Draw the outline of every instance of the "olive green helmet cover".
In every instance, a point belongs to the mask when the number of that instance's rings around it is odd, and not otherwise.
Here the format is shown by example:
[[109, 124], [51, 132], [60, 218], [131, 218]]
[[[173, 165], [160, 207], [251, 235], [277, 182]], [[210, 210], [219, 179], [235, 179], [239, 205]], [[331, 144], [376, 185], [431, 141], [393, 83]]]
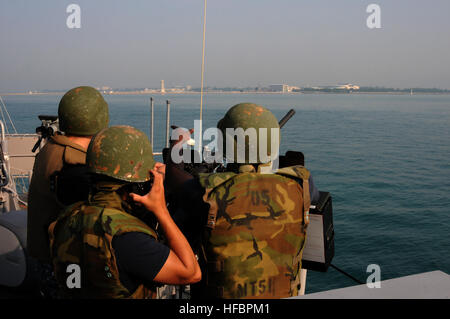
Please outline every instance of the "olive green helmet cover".
[[65, 134], [84, 136], [90, 136], [95, 134], [102, 129], [108, 127], [109, 119], [108, 105], [99, 91], [92, 87], [86, 86], [81, 86], [72, 89], [65, 93], [59, 104], [58, 113], [60, 131], [65, 132]]
[[130, 126], [113, 126], [102, 130], [96, 134], [89, 144], [86, 157], [86, 162], [89, 172], [108, 176], [118, 180], [129, 182], [145, 182], [149, 180], [151, 176], [149, 170], [154, 168], [155, 164], [152, 151], [152, 147], [147, 137], [142, 131]]
[[[278, 121], [271, 111], [264, 107], [253, 103], [240, 103], [230, 108], [222, 119], [218, 122], [217, 127], [222, 131], [224, 138], [224, 155], [226, 155], [226, 141], [227, 137], [226, 130], [228, 128], [232, 128], [234, 129], [241, 128], [245, 131], [249, 128], [255, 128], [257, 133], [257, 141], [256, 145], [249, 143], [247, 136], [245, 142], [245, 159], [246, 163], [254, 164], [249, 159], [248, 153], [251, 148], [257, 149], [257, 163], [261, 163], [263, 162], [259, 155], [260, 135], [259, 128], [267, 128], [267, 145], [267, 155], [269, 156], [276, 150], [271, 150], [272, 145], [271, 140], [272, 136], [271, 132], [271, 128], [275, 128], [279, 130], [279, 126]], [[234, 139], [234, 163], [237, 159], [237, 146], [236, 139]], [[280, 134], [277, 136], [279, 137], [277, 145], [279, 145], [280, 138]], [[263, 143], [266, 141], [260, 141]]]

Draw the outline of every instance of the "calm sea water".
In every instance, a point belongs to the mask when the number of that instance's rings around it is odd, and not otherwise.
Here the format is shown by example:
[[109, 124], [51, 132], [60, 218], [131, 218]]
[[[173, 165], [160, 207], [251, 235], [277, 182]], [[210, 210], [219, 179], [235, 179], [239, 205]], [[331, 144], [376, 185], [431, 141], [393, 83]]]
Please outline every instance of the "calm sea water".
[[[279, 119], [291, 108], [296, 109], [296, 114], [282, 131], [282, 152], [289, 149], [302, 151], [306, 158], [306, 166], [311, 170], [318, 188], [332, 193], [333, 199], [336, 250], [333, 264], [365, 282], [368, 275], [366, 271], [368, 264], [379, 264], [382, 280], [434, 270], [450, 271], [450, 95], [290, 95], [212, 94], [205, 97], [204, 128], [214, 126], [229, 107], [240, 102], [253, 102], [269, 107]], [[193, 122], [199, 115], [199, 95], [155, 95], [155, 150], [160, 150], [164, 146], [165, 130], [165, 102], [168, 98], [172, 104], [171, 123], [184, 127], [193, 127]], [[57, 114], [57, 107], [60, 96], [5, 96], [4, 100], [19, 132], [33, 133], [38, 123], [37, 114]], [[111, 124], [128, 124], [149, 133], [150, 117], [149, 96], [138, 95], [134, 96], [106, 96], [110, 109]], [[330, 268], [327, 273], [308, 272], [307, 283], [307, 293], [355, 285], [353, 281]]]

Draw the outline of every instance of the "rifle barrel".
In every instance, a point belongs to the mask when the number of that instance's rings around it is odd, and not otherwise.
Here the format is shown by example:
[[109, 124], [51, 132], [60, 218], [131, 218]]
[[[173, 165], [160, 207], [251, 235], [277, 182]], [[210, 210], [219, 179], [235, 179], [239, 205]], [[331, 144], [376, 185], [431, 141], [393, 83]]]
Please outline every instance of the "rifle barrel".
[[294, 109], [290, 109], [292, 110], [289, 110], [287, 114], [279, 121], [279, 125], [280, 129], [286, 124], [295, 113]]

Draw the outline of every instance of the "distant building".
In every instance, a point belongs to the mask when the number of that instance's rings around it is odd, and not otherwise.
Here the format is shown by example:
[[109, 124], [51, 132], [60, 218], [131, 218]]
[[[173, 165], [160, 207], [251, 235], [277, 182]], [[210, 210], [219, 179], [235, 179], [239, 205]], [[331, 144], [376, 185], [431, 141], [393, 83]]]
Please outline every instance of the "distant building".
[[278, 84], [274, 85], [270, 85], [269, 87], [269, 90], [275, 92], [281, 92], [286, 93], [288, 89], [288, 85], [286, 84]]
[[295, 86], [290, 86], [286, 84], [278, 84], [274, 85], [270, 85], [269, 87], [269, 91], [276, 92], [289, 93], [294, 91], [295, 89], [296, 91], [300, 90], [300, 88]]
[[289, 86], [288, 88], [288, 92], [297, 92], [301, 91], [301, 88], [296, 86]]
[[164, 80], [161, 80], [161, 93], [165, 93], [165, 91]]
[[107, 86], [101, 86], [103, 87], [95, 88], [99, 91], [104, 94], [109, 94], [114, 91], [113, 90], [111, 87]]
[[350, 91], [359, 90], [360, 88], [361, 87], [356, 85], [350, 84], [343, 84], [336, 86], [335, 89], [341, 89]]
[[360, 86], [355, 85], [347, 83], [348, 84], [341, 84], [330, 86], [315, 87], [311, 87], [308, 89], [315, 90], [334, 91], [338, 90], [349, 91], [355, 91], [360, 90]]

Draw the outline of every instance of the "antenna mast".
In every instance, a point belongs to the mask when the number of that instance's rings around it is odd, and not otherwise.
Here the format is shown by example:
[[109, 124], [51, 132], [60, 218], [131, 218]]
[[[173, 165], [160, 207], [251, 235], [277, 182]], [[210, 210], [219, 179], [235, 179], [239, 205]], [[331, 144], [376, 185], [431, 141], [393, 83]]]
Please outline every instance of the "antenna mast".
[[204, 2], [204, 6], [203, 27], [203, 34], [202, 55], [202, 60], [201, 75], [201, 79], [200, 110], [200, 127], [199, 138], [197, 142], [196, 140], [196, 145], [200, 153], [202, 150], [202, 124], [203, 102], [203, 98], [204, 76], [205, 54], [205, 45], [206, 23], [206, 12], [207, 0], [205, 0]]

